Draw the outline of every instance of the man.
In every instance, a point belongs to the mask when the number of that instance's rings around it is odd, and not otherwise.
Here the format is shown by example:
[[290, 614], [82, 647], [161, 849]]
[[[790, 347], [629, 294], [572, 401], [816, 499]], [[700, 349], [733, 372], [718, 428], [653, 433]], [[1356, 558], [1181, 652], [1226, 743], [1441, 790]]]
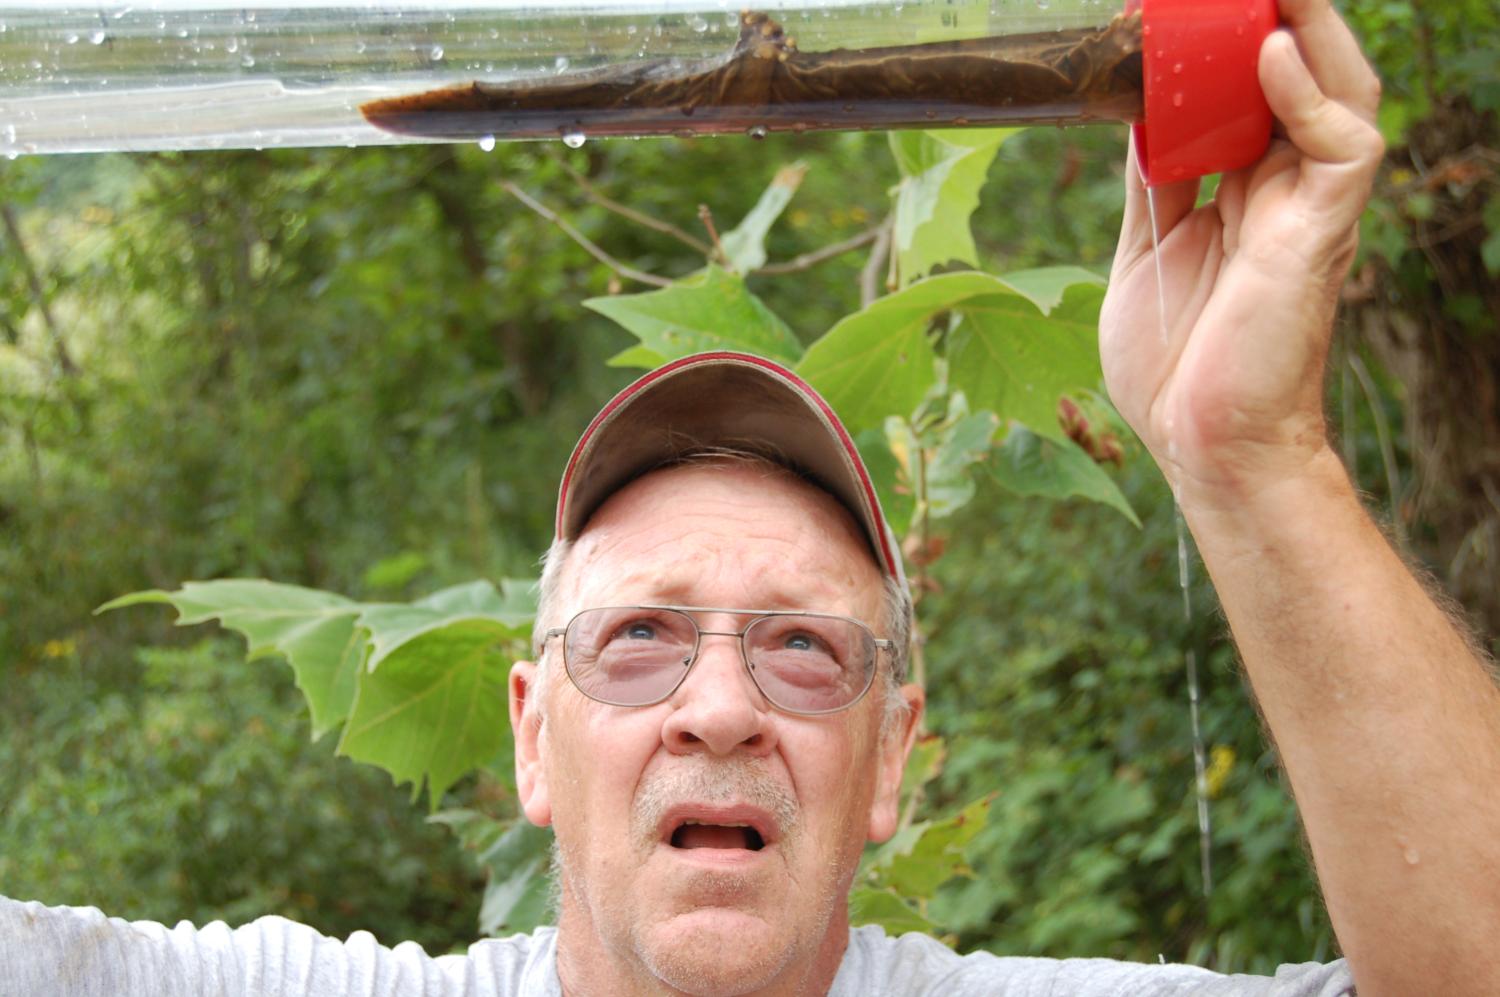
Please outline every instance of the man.
[[924, 700], [901, 680], [907, 610], [900, 563], [848, 436], [812, 391], [771, 363], [734, 354], [688, 358], [628, 387], [585, 431], [563, 481], [537, 632], [538, 663], [518, 663], [509, 680], [519, 794], [528, 818], [555, 827], [561, 868], [559, 927], [475, 945], [467, 956], [430, 959], [410, 944], [386, 951], [361, 934], [341, 943], [275, 917], [235, 930], [111, 922], [97, 912], [0, 902], [0, 994], [39, 994], [1289, 994], [1500, 995], [1500, 970], [1488, 953], [1500, 928], [1500, 698], [1479, 657], [1405, 569], [1364, 513], [1325, 436], [1320, 385], [1338, 289], [1354, 251], [1355, 226], [1380, 157], [1374, 77], [1327, 0], [1281, 0], [1287, 25], [1262, 50], [1261, 81], [1287, 135], [1256, 168], [1225, 178], [1213, 203], [1195, 209], [1196, 184], [1158, 190], [1167, 319], [1163, 345], [1147, 207], [1133, 168], [1120, 247], [1100, 330], [1109, 391], [1171, 480], [1215, 582], [1300, 805], [1321, 883], [1347, 962], [1286, 968], [1273, 979], [1227, 978], [1192, 968], [954, 955], [932, 939], [848, 928], [846, 893], [864, 842], [893, 832], [900, 774]]

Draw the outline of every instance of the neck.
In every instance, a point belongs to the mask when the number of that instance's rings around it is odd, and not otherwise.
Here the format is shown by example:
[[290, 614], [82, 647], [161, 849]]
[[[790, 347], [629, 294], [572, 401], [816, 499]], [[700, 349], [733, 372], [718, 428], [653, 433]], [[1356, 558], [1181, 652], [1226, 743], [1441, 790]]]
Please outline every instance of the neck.
[[792, 959], [764, 984], [745, 988], [744, 981], [761, 974], [743, 973], [724, 985], [710, 985], [703, 988], [681, 989], [654, 973], [644, 954], [635, 949], [630, 931], [599, 932], [594, 916], [564, 886], [557, 934], [557, 967], [564, 997], [594, 997], [598, 995], [628, 997], [818, 997], [828, 992], [843, 960], [849, 937], [847, 902], [838, 904], [818, 945], [802, 957]]

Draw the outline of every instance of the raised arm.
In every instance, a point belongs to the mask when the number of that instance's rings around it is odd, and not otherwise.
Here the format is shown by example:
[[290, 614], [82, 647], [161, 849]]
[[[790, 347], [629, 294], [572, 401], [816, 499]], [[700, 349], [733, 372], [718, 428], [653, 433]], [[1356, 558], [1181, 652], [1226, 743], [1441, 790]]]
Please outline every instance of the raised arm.
[[1148, 205], [1132, 164], [1124, 227], [1101, 328], [1101, 347], [1110, 394], [1170, 478], [1217, 590], [1296, 795], [1332, 921], [1362, 995], [1500, 995], [1500, 803], [1500, 696], [1480, 654], [1410, 573], [1365, 512], [1328, 439], [1323, 413], [1323, 378], [1338, 293], [1354, 253], [1358, 221], [1384, 148], [1374, 125], [1379, 85], [1349, 31], [1326, 0], [1280, 0], [1286, 28], [1267, 41], [1260, 62], [1261, 83], [1287, 136], [1254, 168], [1224, 178], [1212, 202], [1196, 209], [1197, 183], [1157, 190], [1167, 317], [1165, 342], [1160, 327]]

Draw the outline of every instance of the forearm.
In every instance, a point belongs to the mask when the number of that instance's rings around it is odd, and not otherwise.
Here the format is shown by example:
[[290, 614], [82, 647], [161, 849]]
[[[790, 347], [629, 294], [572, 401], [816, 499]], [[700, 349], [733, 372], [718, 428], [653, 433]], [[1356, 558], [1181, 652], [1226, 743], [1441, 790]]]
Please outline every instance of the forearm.
[[1449, 995], [1500, 993], [1500, 970], [1491, 950], [1500, 932], [1500, 696], [1476, 653], [1408, 571], [1362, 508], [1337, 458], [1325, 448], [1298, 474], [1232, 495], [1183, 493], [1184, 507], [1296, 795], [1332, 920], [1363, 995], [1437, 993]]

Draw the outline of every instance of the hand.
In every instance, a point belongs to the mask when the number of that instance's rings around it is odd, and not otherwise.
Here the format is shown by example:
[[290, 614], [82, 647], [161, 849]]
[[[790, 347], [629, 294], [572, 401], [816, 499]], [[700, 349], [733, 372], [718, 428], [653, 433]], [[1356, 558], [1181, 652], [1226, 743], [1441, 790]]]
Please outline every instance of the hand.
[[1374, 123], [1380, 86], [1352, 34], [1326, 0], [1280, 0], [1283, 27], [1267, 39], [1260, 54], [1259, 77], [1271, 108], [1285, 131], [1258, 164], [1223, 176], [1213, 201], [1196, 208], [1197, 180], [1155, 188], [1166, 318], [1163, 336], [1148, 204], [1132, 149], [1123, 228], [1101, 319], [1100, 346], [1107, 387], [1116, 406], [1146, 444], [1184, 502], [1228, 503], [1299, 470], [1328, 449], [1323, 413], [1323, 374], [1340, 286], [1354, 257], [1359, 219], [1385, 148]]

